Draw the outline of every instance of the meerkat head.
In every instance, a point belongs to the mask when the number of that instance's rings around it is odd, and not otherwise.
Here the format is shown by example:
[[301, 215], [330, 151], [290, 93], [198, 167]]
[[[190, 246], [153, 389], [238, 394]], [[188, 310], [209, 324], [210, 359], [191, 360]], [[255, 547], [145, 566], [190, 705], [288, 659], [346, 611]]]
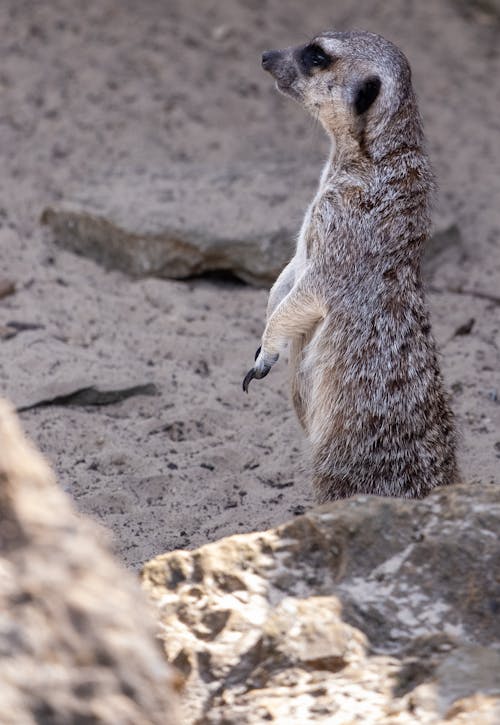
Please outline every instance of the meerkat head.
[[396, 113], [404, 102], [411, 94], [411, 75], [408, 61], [398, 48], [380, 36], [365, 32], [324, 32], [307, 44], [282, 50], [273, 50], [265, 52], [262, 57], [263, 68], [275, 78], [277, 87], [283, 93], [295, 99], [320, 120], [326, 130], [335, 137], [344, 130], [355, 136], [361, 125], [365, 131], [368, 124], [375, 128], [381, 126]]

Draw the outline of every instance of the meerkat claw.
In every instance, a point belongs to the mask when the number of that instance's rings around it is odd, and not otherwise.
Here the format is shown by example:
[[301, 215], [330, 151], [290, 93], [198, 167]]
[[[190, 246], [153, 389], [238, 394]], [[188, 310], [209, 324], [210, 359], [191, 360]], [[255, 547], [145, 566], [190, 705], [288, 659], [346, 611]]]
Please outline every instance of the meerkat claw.
[[260, 345], [258, 349], [257, 349], [255, 353], [254, 360], [256, 361], [261, 351], [261, 347]]
[[249, 384], [252, 379], [261, 379], [267, 376], [271, 368], [270, 364], [261, 370], [257, 368], [253, 367], [253, 368], [249, 370], [244, 379], [242, 385], [244, 392], [248, 393], [248, 388]]
[[254, 379], [255, 375], [255, 368], [251, 368], [245, 376], [242, 385], [243, 391], [248, 394], [248, 386], [251, 380]]
[[248, 385], [252, 379], [261, 379], [267, 376], [272, 367], [277, 361], [279, 357], [279, 354], [274, 354], [262, 353], [262, 347], [259, 347], [255, 354], [255, 363], [256, 363], [252, 369], [248, 371], [243, 381], [243, 390], [248, 393]]

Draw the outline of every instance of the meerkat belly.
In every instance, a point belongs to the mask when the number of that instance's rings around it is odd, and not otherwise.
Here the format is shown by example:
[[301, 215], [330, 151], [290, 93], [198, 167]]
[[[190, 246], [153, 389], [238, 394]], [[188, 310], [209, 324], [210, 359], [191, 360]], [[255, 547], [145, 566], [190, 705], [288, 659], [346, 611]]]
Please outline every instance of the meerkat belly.
[[325, 325], [325, 321], [319, 323], [308, 335], [303, 335], [291, 341], [290, 350], [291, 382], [293, 403], [299, 420], [304, 429], [308, 432], [313, 393], [314, 381], [318, 373], [318, 357], [323, 346], [322, 333]]
[[[292, 399], [297, 416], [303, 428], [307, 431], [308, 409], [310, 405], [311, 387], [311, 367], [314, 360], [314, 355], [312, 351], [321, 323], [307, 334], [300, 335], [290, 341], [289, 350], [289, 363], [291, 371], [291, 389]], [[296, 279], [300, 278], [306, 271], [309, 263], [308, 249], [310, 245], [310, 238], [313, 228], [311, 221], [316, 202], [314, 198], [306, 213], [299, 236], [296, 250], [295, 261]]]
[[322, 500], [363, 492], [403, 496], [421, 496], [434, 486], [449, 483], [457, 475], [454, 454], [455, 439], [450, 411], [442, 391], [434, 342], [426, 330], [421, 328], [418, 314], [404, 316], [403, 320], [376, 315], [367, 323], [339, 312], [325, 319], [304, 349], [299, 373], [303, 400], [305, 426], [314, 451], [319, 494]]
[[361, 450], [359, 436], [364, 437], [384, 419], [390, 419], [395, 426], [408, 415], [409, 396], [405, 389], [409, 376], [410, 360], [418, 360], [421, 373], [421, 387], [431, 381], [430, 366], [425, 359], [428, 354], [424, 347], [414, 343], [409, 330], [403, 347], [398, 328], [381, 327], [380, 334], [375, 330], [371, 320], [365, 321], [340, 308], [329, 314], [304, 345], [297, 372], [306, 395], [308, 413], [306, 426], [313, 444], [327, 441], [340, 453], [342, 449], [351, 461], [356, 451]]

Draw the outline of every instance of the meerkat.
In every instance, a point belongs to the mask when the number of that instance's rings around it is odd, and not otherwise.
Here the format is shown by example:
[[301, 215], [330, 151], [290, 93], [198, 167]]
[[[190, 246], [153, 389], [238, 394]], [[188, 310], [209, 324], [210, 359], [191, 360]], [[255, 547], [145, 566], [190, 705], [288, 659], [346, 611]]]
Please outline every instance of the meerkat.
[[308, 44], [264, 53], [261, 64], [275, 79], [278, 90], [299, 102], [320, 121], [331, 140], [331, 153], [320, 178], [319, 189], [307, 211], [300, 232], [295, 255], [276, 280], [269, 294], [266, 325], [254, 364], [242, 383], [246, 393], [251, 380], [264, 378], [289, 342], [293, 402], [298, 418], [311, 442], [314, 491], [320, 503], [361, 493], [420, 499], [435, 487], [455, 482], [458, 476], [455, 453], [456, 443], [453, 417], [444, 388], [422, 286], [420, 264], [422, 250], [430, 231], [430, 202], [435, 183], [424, 147], [423, 132], [407, 59], [397, 47], [380, 36], [365, 32], [324, 32]]

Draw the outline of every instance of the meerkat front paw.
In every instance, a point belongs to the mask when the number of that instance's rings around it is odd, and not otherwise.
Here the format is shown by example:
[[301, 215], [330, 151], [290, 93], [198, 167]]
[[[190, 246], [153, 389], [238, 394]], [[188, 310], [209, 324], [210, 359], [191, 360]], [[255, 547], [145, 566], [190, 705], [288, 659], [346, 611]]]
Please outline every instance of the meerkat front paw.
[[265, 377], [279, 358], [279, 354], [271, 355], [263, 352], [260, 346], [255, 353], [255, 366], [249, 370], [244, 379], [242, 385], [244, 392], [248, 393], [248, 385], [252, 379], [261, 379]]

